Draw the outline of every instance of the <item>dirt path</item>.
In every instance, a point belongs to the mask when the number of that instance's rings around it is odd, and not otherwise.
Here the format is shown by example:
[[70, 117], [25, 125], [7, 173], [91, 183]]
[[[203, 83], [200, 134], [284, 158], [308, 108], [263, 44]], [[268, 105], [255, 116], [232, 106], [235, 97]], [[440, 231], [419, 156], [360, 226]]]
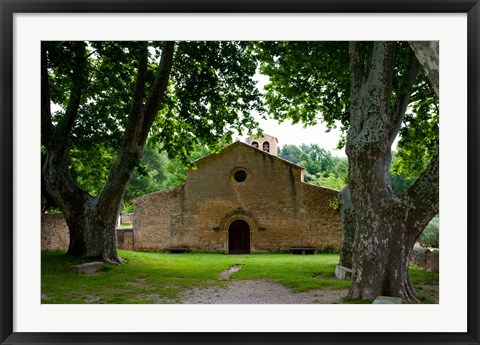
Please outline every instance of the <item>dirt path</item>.
[[324, 304], [338, 302], [348, 293], [347, 289], [336, 290], [324, 289], [297, 293], [286, 287], [280, 284], [273, 283], [263, 279], [258, 280], [251, 280], [229, 281], [227, 287], [222, 287], [198, 288], [185, 291], [178, 296], [184, 304], [317, 304], [315, 303]]
[[[347, 295], [348, 289], [331, 290], [333, 289], [312, 290], [305, 292], [295, 292], [282, 284], [274, 283], [264, 279], [254, 280], [229, 280], [230, 276], [241, 269], [242, 265], [236, 265], [218, 275], [220, 280], [228, 280], [227, 285], [223, 287], [195, 288], [181, 292], [178, 296], [182, 303], [187, 304], [323, 304], [342, 303], [342, 298]], [[432, 298], [438, 302], [438, 286], [425, 285], [424, 288], [431, 290], [430, 294]]]

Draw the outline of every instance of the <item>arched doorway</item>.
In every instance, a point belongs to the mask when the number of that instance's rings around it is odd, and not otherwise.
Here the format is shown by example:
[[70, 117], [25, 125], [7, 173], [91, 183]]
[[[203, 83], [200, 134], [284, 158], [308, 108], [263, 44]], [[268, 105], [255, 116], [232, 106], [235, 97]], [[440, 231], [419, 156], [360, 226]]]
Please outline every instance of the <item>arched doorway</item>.
[[250, 228], [247, 222], [241, 219], [237, 219], [230, 224], [228, 232], [228, 244], [229, 254], [250, 254]]

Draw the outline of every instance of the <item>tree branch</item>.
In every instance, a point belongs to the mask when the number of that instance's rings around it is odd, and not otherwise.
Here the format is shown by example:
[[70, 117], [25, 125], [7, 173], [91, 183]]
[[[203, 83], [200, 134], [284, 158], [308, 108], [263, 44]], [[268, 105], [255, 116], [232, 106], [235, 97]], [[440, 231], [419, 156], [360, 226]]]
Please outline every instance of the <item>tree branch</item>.
[[[350, 72], [351, 90], [361, 90], [365, 80], [364, 69], [364, 65], [361, 56], [360, 46], [361, 42], [355, 41], [351, 41], [349, 44]], [[355, 100], [351, 97], [353, 102]], [[350, 95], [354, 97], [354, 94]]]
[[410, 41], [409, 43], [417, 58], [420, 63], [423, 67], [425, 71], [426, 76], [430, 81], [438, 98], [439, 95], [439, 41]]
[[53, 134], [53, 127], [51, 118], [50, 97], [49, 80], [47, 62], [48, 59], [47, 54], [47, 48], [45, 42], [42, 42], [41, 57], [41, 141], [44, 146], [48, 148], [51, 139]]
[[[163, 49], [155, 81], [151, 89], [147, 103], [143, 109], [138, 113], [133, 113], [134, 117], [129, 118], [127, 128], [129, 132], [128, 136], [126, 135], [119, 155], [110, 172], [106, 183], [102, 191], [99, 196], [99, 203], [106, 203], [112, 207], [117, 207], [123, 197], [123, 193], [136, 165], [141, 158], [146, 140], [154, 120], [157, 115], [167, 87], [173, 62], [174, 42], [166, 42]], [[135, 98], [132, 108], [137, 107], [140, 97], [140, 91], [142, 87], [140, 84], [136, 91]], [[143, 72], [141, 71], [143, 64], [142, 59], [139, 63], [138, 77], [143, 78]]]
[[385, 114], [389, 114], [390, 97], [392, 88], [393, 74], [393, 69], [395, 53], [396, 43], [388, 41], [379, 41], [374, 43], [372, 54], [372, 62], [368, 77], [368, 82], [369, 88], [367, 91], [373, 100], [377, 100], [375, 103], [386, 107], [386, 109], [377, 109], [376, 111], [384, 112]]
[[428, 167], [416, 181], [407, 191], [402, 197], [402, 200], [408, 208], [409, 212], [408, 213], [407, 224], [415, 223], [415, 226], [408, 227], [414, 231], [422, 231], [433, 217], [439, 212], [439, 152], [438, 147]]
[[175, 42], [167, 41], [164, 45], [155, 82], [150, 93], [149, 98], [145, 107], [145, 118], [143, 126], [141, 140], [144, 141], [148, 135], [154, 120], [158, 112], [167, 88], [173, 63], [173, 58], [175, 47]]
[[47, 148], [47, 155], [42, 170], [47, 189], [50, 194], [66, 215], [77, 212], [79, 208], [84, 207], [84, 202], [92, 198], [76, 184], [70, 173], [69, 163], [66, 156], [68, 149], [68, 139], [74, 125], [81, 99], [82, 93], [87, 77], [86, 69], [85, 42], [76, 42], [74, 48], [75, 54], [72, 69], [73, 69], [72, 78], [73, 79], [71, 92], [69, 98], [67, 108], [63, 117], [55, 128], [53, 125], [51, 119], [49, 83], [47, 64], [48, 58], [46, 44], [42, 48], [42, 128], [42, 142]]
[[373, 48], [368, 77], [365, 82], [360, 84], [358, 78], [361, 56], [358, 42], [351, 42], [349, 51], [350, 57], [350, 65], [352, 77], [351, 82], [350, 129], [349, 128], [346, 146], [346, 152], [348, 156], [369, 154], [370, 155], [377, 155], [383, 152], [388, 139], [391, 122], [389, 116], [390, 100], [393, 75], [393, 65], [395, 53], [395, 42], [375, 42]]
[[[429, 222], [439, 211], [439, 150], [438, 147], [428, 167], [417, 180], [406, 192], [401, 198], [402, 201], [406, 206], [408, 210], [407, 227], [415, 236], [419, 236]], [[409, 43], [419, 62], [422, 66], [438, 97], [439, 85], [438, 72], [439, 74], [439, 46], [438, 41], [427, 41], [425, 42], [409, 42]]]
[[83, 89], [85, 87], [85, 83], [87, 79], [86, 62], [86, 56], [85, 58], [86, 48], [84, 42], [78, 42], [75, 46], [75, 53], [72, 78], [73, 79], [72, 88], [64, 115], [56, 127], [54, 133], [52, 145], [59, 150], [67, 150], [68, 137], [74, 126], [81, 100]]
[[132, 103], [125, 132], [123, 145], [126, 147], [137, 141], [139, 123], [143, 122], [144, 111], [143, 106], [143, 100], [145, 92], [145, 88], [147, 79], [148, 55], [148, 48], [145, 44], [141, 50], [138, 57], [138, 67], [135, 88], [133, 96]]
[[419, 68], [419, 64], [414, 54], [410, 50], [408, 65], [407, 69], [407, 73], [402, 83], [403, 85], [399, 88], [405, 90], [404, 93], [397, 96], [394, 108], [392, 114], [395, 120], [394, 120], [392, 128], [389, 134], [389, 141], [391, 146], [397, 135], [401, 127], [405, 113], [410, 102], [412, 93], [412, 88], [418, 74]]
[[[361, 101], [361, 96], [365, 81], [364, 66], [364, 62], [362, 61], [361, 50], [361, 42], [355, 41], [349, 41], [349, 59], [350, 81], [350, 128], [347, 134], [346, 144], [350, 143], [361, 130], [363, 122], [363, 117], [362, 113], [358, 111]], [[351, 148], [350, 144], [345, 146], [347, 156], [350, 155]], [[355, 113], [354, 110], [358, 110]]]

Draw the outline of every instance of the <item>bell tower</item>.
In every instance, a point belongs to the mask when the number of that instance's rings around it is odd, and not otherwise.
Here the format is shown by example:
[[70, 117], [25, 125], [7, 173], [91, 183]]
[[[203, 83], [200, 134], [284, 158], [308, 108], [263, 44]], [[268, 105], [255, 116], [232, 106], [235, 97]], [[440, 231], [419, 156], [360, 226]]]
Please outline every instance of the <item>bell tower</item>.
[[277, 148], [278, 142], [277, 138], [274, 137], [266, 134], [264, 134], [264, 136], [260, 138], [253, 137], [253, 136], [249, 137], [246, 139], [246, 143], [258, 149], [268, 153], [272, 155], [277, 156]]

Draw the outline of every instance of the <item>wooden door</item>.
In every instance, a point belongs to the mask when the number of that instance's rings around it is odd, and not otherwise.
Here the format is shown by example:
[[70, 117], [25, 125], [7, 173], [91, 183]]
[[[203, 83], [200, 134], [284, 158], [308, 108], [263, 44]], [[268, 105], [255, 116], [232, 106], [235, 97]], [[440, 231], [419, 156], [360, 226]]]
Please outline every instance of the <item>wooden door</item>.
[[250, 229], [248, 223], [242, 220], [236, 220], [230, 224], [228, 237], [229, 241], [229, 254], [246, 254], [250, 253]]

